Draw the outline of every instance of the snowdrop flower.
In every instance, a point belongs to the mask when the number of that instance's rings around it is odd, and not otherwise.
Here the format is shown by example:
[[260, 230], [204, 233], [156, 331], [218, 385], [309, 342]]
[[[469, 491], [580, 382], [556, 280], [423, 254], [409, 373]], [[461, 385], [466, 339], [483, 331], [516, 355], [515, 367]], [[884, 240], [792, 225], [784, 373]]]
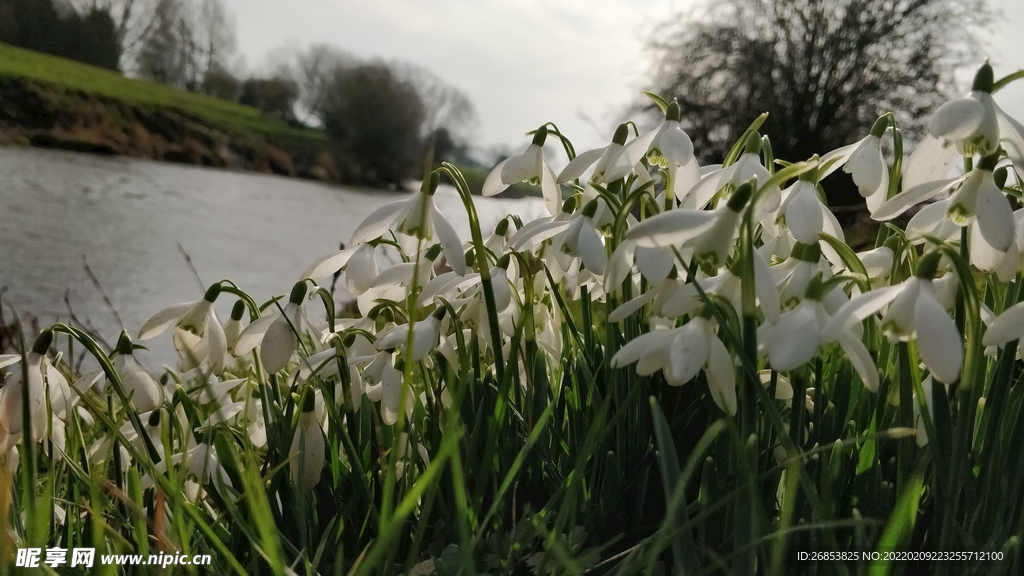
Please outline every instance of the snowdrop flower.
[[558, 175], [556, 180], [560, 184], [579, 178], [593, 164], [594, 169], [589, 182], [604, 182], [605, 172], [613, 161], [617, 159], [621, 152], [628, 136], [628, 124], [620, 124], [613, 135], [612, 143], [605, 147], [581, 153], [574, 158]]
[[939, 252], [929, 252], [919, 261], [915, 276], [898, 285], [870, 291], [854, 297], [837, 311], [825, 329], [825, 333], [833, 337], [876, 312], [888, 303], [888, 308], [883, 315], [881, 325], [892, 341], [906, 341], [915, 338], [922, 361], [936, 379], [944, 383], [953, 383], [958, 379], [963, 359], [963, 341], [952, 318], [939, 298], [933, 282], [941, 256]]
[[225, 355], [227, 348], [224, 330], [217, 318], [212, 306], [221, 291], [220, 283], [210, 285], [203, 298], [197, 302], [176, 304], [158, 312], [143, 325], [138, 334], [138, 340], [149, 340], [173, 326], [177, 329], [171, 338], [175, 348], [184, 355], [183, 363], [191, 367], [181, 366], [182, 371], [186, 371], [206, 359], [213, 373], [220, 373], [223, 369]]
[[319, 482], [325, 463], [325, 444], [324, 437], [315, 413], [315, 401], [312, 393], [307, 393], [294, 435], [289, 454], [292, 481], [301, 494], [305, 494], [311, 491]]
[[[782, 314], [775, 326], [765, 324], [763, 338], [771, 367], [778, 371], [790, 371], [804, 365], [817, 355], [819, 348], [833, 342], [838, 342], [866, 387], [873, 392], [877, 391], [879, 384], [878, 370], [866, 347], [853, 329], [853, 322], [846, 324], [834, 323], [827, 311], [822, 299], [823, 284], [819, 273], [808, 284], [804, 299], [794, 308]], [[763, 339], [759, 330], [759, 340]]]
[[[386, 234], [389, 230], [427, 241], [432, 240], [435, 230], [444, 253], [452, 269], [461, 274], [465, 274], [466, 270], [462, 241], [449, 221], [436, 207], [434, 199], [440, 176], [435, 172], [422, 185], [420, 191], [407, 199], [387, 204], [371, 213], [357, 228], [353, 234], [351, 242], [361, 244], [375, 240]], [[368, 252], [359, 252], [357, 248], [348, 259], [358, 256], [363, 260], [356, 260], [363, 266], [370, 266], [364, 259], [372, 257], [372, 249]], [[323, 263], [315, 268], [319, 272], [327, 267]]]
[[245, 327], [243, 323], [243, 319], [245, 311], [245, 302], [240, 299], [233, 305], [229, 319], [224, 325], [225, 343], [228, 350], [233, 349], [237, 341], [240, 334]]
[[657, 128], [642, 135], [625, 145], [617, 157], [611, 160], [605, 175], [606, 181], [613, 181], [624, 177], [634, 170], [640, 160], [645, 156], [652, 165], [667, 169], [675, 197], [681, 200], [685, 193], [699, 180], [699, 169], [693, 153], [693, 143], [680, 125], [681, 113], [678, 102], [674, 101], [666, 108], [665, 119]]
[[881, 117], [876, 120], [867, 136], [855, 143], [830, 152], [821, 158], [821, 164], [826, 167], [820, 178], [822, 179], [842, 165], [844, 172], [851, 175], [862, 197], [866, 199], [868, 209], [872, 214], [886, 199], [886, 195], [889, 185], [889, 171], [881, 150], [881, 139], [888, 125], [887, 118]]
[[[393, 350], [386, 350], [379, 353], [363, 370], [362, 375], [371, 384], [366, 387], [366, 395], [372, 402], [380, 402], [381, 420], [388, 425], [396, 424], [398, 417], [398, 411], [402, 403], [402, 393], [403, 389], [402, 372], [395, 367]], [[414, 398], [411, 390], [407, 390], [405, 405], [406, 418], [412, 417]]]
[[562, 202], [561, 193], [555, 175], [544, 159], [543, 148], [548, 132], [546, 125], [540, 127], [534, 134], [532, 142], [524, 152], [506, 159], [495, 166], [485, 180], [482, 189], [483, 196], [493, 196], [503, 191], [513, 184], [524, 182], [540, 186], [549, 214], [556, 215]]
[[116, 347], [117, 356], [113, 360], [114, 367], [119, 375], [126, 394], [131, 398], [132, 405], [139, 412], [148, 412], [158, 409], [164, 402], [164, 388], [136, 362], [133, 353], [135, 348], [127, 332], [123, 330]]
[[665, 330], [654, 330], [633, 339], [619, 350], [611, 360], [611, 366], [616, 369], [636, 362], [636, 373], [641, 376], [647, 376], [661, 370], [669, 385], [679, 386], [690, 381], [703, 369], [706, 373], [710, 391], [713, 399], [719, 408], [731, 415], [735, 415], [737, 408], [735, 369], [731, 355], [713, 331], [710, 321], [698, 315], [682, 327]]
[[945, 103], [935, 110], [928, 124], [928, 128], [931, 135], [944, 141], [948, 144], [953, 143], [961, 154], [969, 157], [978, 154], [985, 156], [995, 153], [999, 145], [999, 122], [996, 112], [996, 105], [991, 95], [994, 79], [993, 68], [987, 62], [980, 67], [975, 76], [971, 93], [966, 97], [953, 100]]
[[781, 219], [797, 241], [804, 244], [817, 244], [824, 229], [825, 221], [823, 211], [828, 209], [819, 201], [814, 175], [809, 172], [800, 175], [799, 179], [787, 192], [786, 198], [781, 207]]
[[[25, 357], [26, 368], [15, 370], [10, 380], [0, 390], [0, 431], [2, 435], [0, 443], [5, 451], [19, 439], [24, 430], [24, 423], [23, 397], [28, 394], [29, 415], [31, 422], [31, 434], [33, 442], [40, 442], [46, 437], [48, 420], [46, 401], [46, 385], [44, 375], [45, 356], [52, 342], [53, 332], [45, 329], [35, 341], [31, 350]], [[23, 371], [27, 373], [27, 380], [22, 377]]]
[[186, 476], [192, 476], [202, 484], [211, 481], [214, 477], [225, 486], [233, 488], [233, 484], [227, 472], [220, 462], [215, 448], [212, 444], [202, 443], [189, 450], [184, 456], [187, 463]]
[[[446, 308], [440, 306], [429, 316], [423, 320], [412, 324], [412, 339], [413, 343], [411, 357], [413, 361], [420, 361], [436, 348], [439, 342], [441, 327], [441, 321], [446, 313]], [[374, 345], [377, 350], [392, 350], [406, 344], [410, 328], [409, 324], [403, 324], [394, 327], [386, 333], [379, 336]]]
[[[731, 185], [736, 188], [754, 179], [760, 187], [768, 182], [771, 175], [761, 162], [761, 136], [755, 132], [748, 136], [743, 152], [735, 163], [708, 174], [697, 184], [685, 194], [684, 207], [693, 208], [700, 208], [706, 205], [721, 189]], [[762, 220], [761, 216], [774, 212], [779, 209], [781, 202], [781, 191], [776, 185], [761, 193], [754, 207], [758, 215], [755, 219]]]
[[1001, 347], [1012, 340], [1020, 340], [1024, 335], [1024, 302], [1013, 305], [1005, 310], [990, 323], [983, 337], [983, 347], [996, 346]]
[[302, 316], [301, 305], [307, 290], [305, 281], [300, 281], [293, 286], [288, 302], [281, 310], [275, 302], [274, 309], [253, 322], [240, 334], [233, 350], [234, 356], [243, 356], [259, 345], [260, 349], [259, 356], [269, 374], [275, 374], [285, 367], [298, 346], [298, 335], [302, 330]]
[[560, 250], [567, 254], [578, 255], [587, 269], [591, 270], [595, 275], [603, 275], [607, 259], [604, 245], [596, 229], [594, 222], [594, 217], [600, 200], [591, 200], [584, 208], [570, 219], [568, 228], [560, 236]]

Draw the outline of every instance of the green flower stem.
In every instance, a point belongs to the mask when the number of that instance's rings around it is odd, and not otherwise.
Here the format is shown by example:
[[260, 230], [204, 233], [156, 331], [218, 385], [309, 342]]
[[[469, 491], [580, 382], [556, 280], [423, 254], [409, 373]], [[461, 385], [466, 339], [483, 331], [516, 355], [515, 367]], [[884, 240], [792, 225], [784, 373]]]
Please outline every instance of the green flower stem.
[[[911, 371], [910, 351], [907, 343], [899, 343], [898, 347], [899, 367], [899, 397], [898, 422], [900, 427], [914, 428], [913, 401], [913, 394], [915, 383]], [[901, 497], [905, 492], [910, 484], [914, 471], [915, 456], [914, 451], [915, 438], [910, 437], [899, 440], [897, 466], [898, 464], [896, 489], [897, 498]]]
[[477, 259], [477, 265], [481, 280], [491, 336], [491, 344], [495, 357], [495, 366], [496, 376], [499, 381], [503, 380], [505, 366], [501, 359], [501, 335], [490, 272], [490, 267], [486, 257], [486, 249], [480, 228], [479, 219], [474, 205], [469, 187], [458, 168], [445, 161], [437, 171], [448, 176], [455, 186], [465, 206], [470, 226], [475, 255]]

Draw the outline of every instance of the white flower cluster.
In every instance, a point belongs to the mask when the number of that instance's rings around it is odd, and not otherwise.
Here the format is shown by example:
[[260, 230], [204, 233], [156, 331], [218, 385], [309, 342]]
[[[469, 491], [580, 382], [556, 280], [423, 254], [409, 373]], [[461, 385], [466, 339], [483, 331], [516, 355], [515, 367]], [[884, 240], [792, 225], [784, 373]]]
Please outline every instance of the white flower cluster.
[[[929, 135], [899, 169], [883, 155], [883, 139], [900, 137], [891, 114], [881, 117], [863, 140], [802, 162], [764, 165], [763, 138], [752, 127], [721, 165], [699, 166], [676, 103], [665, 103], [665, 120], [655, 129], [632, 139], [621, 125], [608, 146], [578, 154], [556, 175], [544, 157], [545, 139], [561, 133], [541, 126], [527, 150], [497, 165], [483, 184], [484, 195], [497, 194], [513, 183], [540, 185], [549, 216], [525, 224], [510, 215], [486, 236], [478, 227], [467, 190], [459, 190], [471, 212], [472, 242], [465, 244], [434, 203], [438, 172], [414, 195], [376, 210], [353, 232], [352, 246], [310, 264], [284, 304], [274, 300], [247, 326], [241, 301], [223, 326], [212, 309], [226, 288], [215, 284], [200, 301], [175, 305], [158, 313], [140, 329], [142, 341], [169, 329], [182, 358], [178, 375], [160, 385], [134, 362], [131, 339], [119, 344], [114, 364], [134, 409], [156, 429], [167, 424], [157, 415], [192, 370], [205, 375], [204, 386], [184, 391], [196, 406], [206, 406], [204, 427], [237, 426], [258, 448], [267, 444], [268, 404], [292, 404], [291, 478], [301, 493], [316, 488], [325, 462], [326, 400], [351, 412], [375, 408], [383, 425], [405, 424], [397, 471], [400, 475], [413, 453], [428, 461], [424, 448], [409, 449], [417, 430], [416, 410], [447, 407], [450, 397], [444, 371], [476, 356], [497, 378], [510, 370], [521, 387], [535, 385], [526, 350], [542, 355], [550, 385], [558, 385], [575, 349], [588, 343], [613, 373], [655, 377], [674, 387], [698, 380], [723, 414], [735, 415], [742, 400], [737, 382], [764, 369], [798, 374], [824, 356], [846, 358], [867, 390], [879, 389], [880, 370], [870, 334], [884, 333], [892, 342], [915, 342], [916, 356], [932, 379], [948, 385], [960, 379], [966, 347], [953, 313], [960, 292], [979, 275], [1006, 281], [1022, 273], [1024, 210], [1013, 210], [1006, 182], [1024, 169], [1024, 129], [992, 101], [992, 69], [984, 65], [969, 96], [939, 106], [929, 122]], [[65, 416], [88, 387], [108, 385], [101, 372], [85, 376], [71, 388], [45, 358], [48, 341], [28, 355], [27, 381], [16, 372], [0, 393], [1, 449], [10, 451], [24, 432], [21, 396], [29, 391], [32, 438], [57, 437]], [[876, 248], [855, 254], [845, 243], [843, 230], [823, 199], [828, 176], [840, 168], [851, 175], [875, 221], [888, 221], [946, 191], [952, 194], [917, 211], [902, 232], [885, 229]], [[304, 313], [308, 288], [339, 270], [357, 302], [359, 317], [311, 324]], [[982, 343], [991, 350], [1024, 335], [1024, 304], [1013, 305], [997, 317], [982, 304], [978, 314], [989, 326]], [[214, 446], [191, 440], [170, 461], [188, 463], [191, 477], [228, 483]], [[595, 325], [579, 325], [584, 317], [593, 324], [608, 323], [627, 339], [579, 338], [582, 333], [599, 334]], [[379, 257], [385, 249], [397, 252], [400, 262], [381, 269]], [[91, 449], [98, 461], [109, 459], [109, 442]], [[949, 172], [958, 157], [967, 171], [951, 178]], [[746, 356], [741, 341], [755, 342], [756, 358]], [[239, 369], [235, 358], [245, 358], [255, 370]], [[0, 366], [19, 360], [0, 357]]]

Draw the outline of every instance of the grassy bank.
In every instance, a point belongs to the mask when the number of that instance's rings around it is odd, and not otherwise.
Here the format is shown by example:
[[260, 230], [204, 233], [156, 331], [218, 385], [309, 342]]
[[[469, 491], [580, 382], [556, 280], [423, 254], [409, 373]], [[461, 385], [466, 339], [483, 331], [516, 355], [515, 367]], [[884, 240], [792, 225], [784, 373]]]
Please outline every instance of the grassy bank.
[[321, 142], [326, 139], [322, 131], [296, 128], [279, 119], [265, 114], [259, 109], [147, 81], [129, 78], [110, 70], [0, 43], [0, 76], [13, 77], [47, 84], [53, 87], [113, 98], [135, 105], [168, 107], [177, 109], [232, 132], [248, 131], [258, 134]]

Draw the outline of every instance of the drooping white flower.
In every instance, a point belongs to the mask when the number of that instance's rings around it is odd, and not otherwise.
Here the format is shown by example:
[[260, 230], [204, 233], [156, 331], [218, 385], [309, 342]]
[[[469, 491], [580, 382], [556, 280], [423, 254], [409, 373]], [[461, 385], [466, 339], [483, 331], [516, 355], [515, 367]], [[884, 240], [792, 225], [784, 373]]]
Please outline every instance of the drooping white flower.
[[888, 308], [882, 317], [881, 326], [892, 341], [916, 340], [921, 359], [936, 379], [947, 384], [958, 380], [963, 360], [963, 341], [952, 318], [938, 296], [932, 280], [936, 273], [941, 253], [931, 252], [922, 257], [914, 276], [898, 285], [869, 291], [852, 298], [835, 313], [823, 332], [836, 339], [840, 332], [847, 330], [853, 325], [870, 316], [888, 304]]
[[411, 360], [420, 361], [436, 348], [439, 342], [441, 327], [441, 321], [446, 313], [446, 308], [439, 307], [429, 316], [423, 320], [412, 324], [411, 329], [409, 323], [396, 326], [384, 334], [380, 335], [374, 343], [375, 348], [382, 351], [389, 350], [405, 346], [408, 340], [410, 328], [412, 332], [412, 341]]
[[628, 126], [620, 123], [613, 136], [612, 143], [605, 147], [581, 153], [568, 163], [564, 169], [559, 173], [556, 180], [560, 184], [579, 178], [592, 164], [595, 168], [588, 181], [600, 183], [605, 181], [605, 172], [615, 160], [619, 157], [628, 136]]
[[325, 444], [324, 437], [315, 413], [314, 394], [308, 393], [301, 412], [291, 445], [289, 455], [291, 474], [292, 480], [300, 494], [305, 494], [311, 491], [319, 482], [325, 463]]
[[307, 290], [305, 281], [300, 281], [294, 285], [287, 304], [281, 309], [274, 309], [250, 324], [239, 336], [233, 352], [237, 356], [245, 355], [259, 344], [260, 347], [260, 358], [269, 374], [275, 374], [285, 367], [298, 346], [298, 336], [302, 330], [302, 316], [301, 305]]
[[703, 369], [706, 373], [712, 398], [720, 409], [734, 416], [737, 408], [735, 369], [731, 355], [715, 334], [709, 321], [698, 315], [681, 327], [665, 330], [656, 330], [638, 336], [622, 347], [611, 360], [611, 366], [616, 369], [636, 362], [636, 373], [641, 376], [647, 376], [661, 370], [670, 385], [679, 386], [688, 382]]
[[[733, 164], [708, 173], [690, 190], [685, 195], [683, 206], [689, 208], [703, 208], [720, 190], [730, 185], [737, 188], [741, 185], [752, 180], [756, 181], [756, 189], [766, 184], [771, 179], [771, 174], [762, 164], [761, 155], [761, 136], [755, 132], [749, 135], [745, 143], [743, 152]], [[761, 220], [763, 215], [773, 213], [780, 208], [781, 200], [781, 191], [777, 186], [773, 187], [760, 193], [754, 207], [756, 214], [756, 220]]]
[[[465, 274], [466, 270], [462, 241], [449, 221], [435, 206], [434, 195], [439, 184], [439, 175], [433, 172], [430, 178], [424, 181], [419, 192], [414, 194], [410, 198], [390, 203], [372, 212], [357, 228], [351, 238], [352, 243], [361, 244], [376, 240], [390, 231], [426, 241], [433, 240], [435, 230], [442, 249], [451, 268], [461, 274]], [[346, 257], [345, 264], [350, 264], [351, 259], [359, 255], [358, 266], [368, 267], [372, 264], [368, 258], [373, 258], [372, 247], [359, 252], [360, 248]], [[315, 264], [313, 268], [318, 272], [326, 270], [326, 263]], [[341, 261], [343, 257], [339, 255], [331, 264]], [[353, 276], [353, 280], [364, 276]]]
[[116, 347], [117, 355], [113, 360], [114, 367], [120, 377], [126, 393], [130, 398], [135, 410], [142, 412], [150, 412], [158, 409], [164, 402], [164, 388], [153, 379], [154, 378], [138, 364], [133, 355], [134, 347], [127, 332], [123, 331]]
[[225, 355], [227, 350], [226, 336], [212, 306], [222, 290], [219, 282], [209, 288], [202, 299], [197, 302], [176, 304], [158, 312], [143, 325], [138, 334], [138, 340], [147, 340], [155, 337], [172, 326], [176, 329], [172, 335], [172, 341], [182, 357], [181, 371], [188, 371], [206, 360], [211, 370], [218, 374], [223, 371]]
[[613, 181], [628, 175], [645, 155], [651, 164], [668, 169], [672, 180], [678, 179], [677, 171], [692, 164], [693, 172], [696, 172], [692, 142], [680, 125], [681, 113], [678, 102], [674, 101], [666, 108], [665, 119], [658, 127], [642, 135], [626, 144], [616, 158], [610, 161], [611, 165], [606, 172], [606, 181]]
[[860, 141], [828, 153], [821, 158], [821, 164], [827, 168], [820, 176], [823, 178], [841, 166], [845, 172], [851, 175], [862, 197], [866, 199], [868, 210], [873, 213], [886, 199], [886, 195], [889, 185], [889, 171], [881, 150], [881, 139], [888, 125], [888, 119], [882, 116], [873, 125], [868, 135]]
[[[9, 381], [0, 390], [0, 430], [3, 434], [0, 442], [4, 452], [20, 438], [25, 428], [24, 397], [28, 395], [28, 405], [32, 442], [41, 442], [46, 436], [49, 417], [47, 413], [46, 398], [47, 393], [44, 372], [45, 357], [53, 338], [51, 330], [45, 330], [36, 340], [31, 350], [25, 357], [26, 365], [21, 369], [15, 370]], [[27, 372], [27, 380], [23, 378], [23, 372]]]
[[994, 79], [992, 67], [986, 62], [976, 73], [971, 93], [967, 96], [947, 102], [936, 109], [929, 121], [928, 128], [932, 136], [956, 145], [958, 151], [967, 156], [978, 154], [985, 156], [993, 154], [999, 146], [999, 123], [996, 113], [996, 106], [991, 94]]
[[535, 133], [531, 144], [520, 154], [507, 158], [495, 166], [485, 180], [482, 189], [483, 196], [493, 196], [503, 191], [513, 184], [524, 182], [540, 186], [549, 214], [556, 215], [562, 202], [561, 193], [555, 175], [544, 159], [543, 148], [548, 133], [547, 126], [541, 126]]

